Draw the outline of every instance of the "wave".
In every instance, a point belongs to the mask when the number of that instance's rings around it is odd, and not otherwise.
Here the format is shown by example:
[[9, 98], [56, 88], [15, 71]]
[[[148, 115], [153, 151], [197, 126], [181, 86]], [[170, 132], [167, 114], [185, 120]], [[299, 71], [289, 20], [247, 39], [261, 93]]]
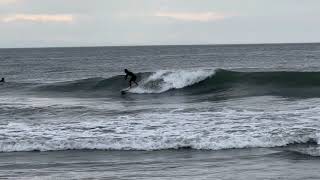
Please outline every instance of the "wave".
[[320, 157], [320, 147], [316, 144], [314, 144], [310, 143], [312, 144], [306, 143], [308, 144], [299, 144], [295, 146], [291, 147], [288, 147], [287, 151], [290, 152], [295, 153], [299, 155], [305, 156]]
[[[133, 150], [152, 151], [156, 150], [181, 149], [210, 150], [240, 149], [249, 148], [284, 148], [284, 150], [292, 151], [314, 156], [320, 156], [319, 137], [313, 134], [283, 136], [283, 134], [276, 135], [266, 134], [264, 136], [258, 137], [244, 135], [221, 135], [216, 137], [212, 136], [199, 136], [196, 133], [190, 136], [186, 136], [175, 134], [171, 132], [173, 136], [166, 136], [166, 133], [157, 136], [144, 134], [140, 136], [119, 135], [111, 135], [113, 130], [102, 131], [101, 134], [93, 133], [92, 132], [102, 127], [90, 128], [92, 127], [86, 127], [85, 131], [80, 132], [79, 129], [75, 129], [71, 135], [67, 127], [62, 128], [56, 127], [55, 131], [48, 127], [44, 129], [43, 133], [37, 132], [41, 129], [30, 127], [17, 123], [11, 123], [7, 126], [13, 126], [20, 129], [10, 133], [15, 133], [15, 136], [11, 136], [2, 140], [0, 143], [0, 152], [38, 151], [50, 151], [73, 150]], [[27, 132], [31, 130], [35, 131]]]
[[215, 74], [215, 70], [185, 70], [173, 71], [164, 70], [156, 72], [141, 81], [139, 86], [131, 89], [129, 92], [134, 93], [144, 94], [145, 93], [161, 93], [174, 89], [182, 89], [196, 84], [206, 79], [211, 77]]
[[[204, 69], [200, 70], [162, 70], [154, 72], [137, 73], [139, 86], [131, 89], [128, 93], [135, 94], [158, 94], [183, 95], [212, 95], [212, 97], [221, 98], [240, 97], [253, 96], [270, 95], [296, 97], [320, 97], [320, 72], [291, 72], [287, 71], [265, 72], [242, 72], [220, 69]], [[123, 74], [109, 78], [93, 78], [57, 83], [37, 85], [32, 91], [40, 92], [61, 93], [65, 94], [67, 93], [75, 95], [84, 94], [95, 96], [118, 95], [120, 90], [128, 87], [128, 82], [124, 80]]]

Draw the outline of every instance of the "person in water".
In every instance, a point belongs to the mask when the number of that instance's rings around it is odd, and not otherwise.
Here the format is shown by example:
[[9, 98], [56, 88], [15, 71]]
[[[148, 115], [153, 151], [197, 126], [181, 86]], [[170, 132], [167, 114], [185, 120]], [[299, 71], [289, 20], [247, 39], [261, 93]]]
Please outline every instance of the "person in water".
[[5, 79], [3, 78], [1, 78], [0, 83], [4, 83], [5, 81]]
[[137, 76], [133, 73], [126, 69], [124, 71], [126, 74], [125, 79], [126, 81], [129, 75], [131, 77], [129, 81], [129, 86], [131, 89], [132, 83], [133, 81], [138, 87], [138, 83], [136, 82], [137, 78]]

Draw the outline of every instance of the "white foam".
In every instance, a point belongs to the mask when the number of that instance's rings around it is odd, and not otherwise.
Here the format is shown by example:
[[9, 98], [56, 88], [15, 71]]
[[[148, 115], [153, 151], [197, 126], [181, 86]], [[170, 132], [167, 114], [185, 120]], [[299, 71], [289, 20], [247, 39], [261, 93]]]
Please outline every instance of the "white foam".
[[[273, 147], [284, 146], [294, 143], [306, 143], [310, 141], [320, 143], [320, 98], [297, 100], [265, 96], [260, 96], [217, 102], [197, 102], [161, 104], [129, 103], [132, 105], [127, 107], [120, 102], [116, 105], [107, 103], [87, 101], [80, 102], [75, 99], [64, 101], [43, 99], [38, 103], [34, 103], [34, 99], [28, 99], [24, 98], [0, 103], [3, 108], [0, 108], [0, 152], [17, 151], [83, 149], [122, 150], [155, 150], [173, 148], [190, 147], [196, 149], [216, 150], [221, 149], [255, 147]], [[317, 155], [319, 148], [303, 150], [303, 153]]]
[[17, 151], [27, 151], [38, 150], [42, 151], [55, 150], [78, 149], [126, 150], [156, 150], [173, 148], [190, 147], [196, 149], [216, 150], [234, 148], [261, 147], [273, 147], [284, 146], [294, 143], [305, 143], [311, 140], [315, 140], [319, 143], [318, 131], [319, 127], [318, 124], [319, 108], [300, 110], [280, 110], [276, 113], [273, 111], [240, 111], [228, 108], [214, 112], [209, 111], [195, 112], [181, 112], [179, 111], [152, 113], [130, 114], [105, 118], [95, 118], [79, 120], [73, 119], [57, 121], [48, 121], [44, 123], [34, 123], [30, 122], [22, 123], [17, 122], [0, 125], [1, 135], [0, 152]]
[[160, 93], [173, 89], [180, 89], [189, 86], [193, 85], [202, 81], [215, 74], [215, 70], [204, 70], [200, 69], [202, 70], [174, 70], [176, 71], [162, 70], [158, 71], [149, 76], [147, 79], [141, 81], [139, 86], [130, 90], [131, 93]]

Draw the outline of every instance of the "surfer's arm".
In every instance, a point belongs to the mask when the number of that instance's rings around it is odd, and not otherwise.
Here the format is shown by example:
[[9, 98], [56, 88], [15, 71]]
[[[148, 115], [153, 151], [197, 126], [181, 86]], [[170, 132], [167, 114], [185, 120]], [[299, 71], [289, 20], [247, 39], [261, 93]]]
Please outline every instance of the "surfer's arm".
[[125, 75], [125, 80], [127, 80], [128, 74]]

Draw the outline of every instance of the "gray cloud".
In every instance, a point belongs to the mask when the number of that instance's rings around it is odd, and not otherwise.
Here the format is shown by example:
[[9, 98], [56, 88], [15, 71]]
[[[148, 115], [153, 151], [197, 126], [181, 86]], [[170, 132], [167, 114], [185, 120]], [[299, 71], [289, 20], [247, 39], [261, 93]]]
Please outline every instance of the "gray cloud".
[[134, 45], [157, 44], [201, 44], [234, 43], [305, 42], [311, 42], [320, 41], [318, 34], [320, 27], [318, 22], [320, 1], [316, 0], [303, 1], [299, 0], [204, 0], [99, 0], [8, 0], [0, 0], [0, 47], [50, 46], [80, 46], [103, 45]]

